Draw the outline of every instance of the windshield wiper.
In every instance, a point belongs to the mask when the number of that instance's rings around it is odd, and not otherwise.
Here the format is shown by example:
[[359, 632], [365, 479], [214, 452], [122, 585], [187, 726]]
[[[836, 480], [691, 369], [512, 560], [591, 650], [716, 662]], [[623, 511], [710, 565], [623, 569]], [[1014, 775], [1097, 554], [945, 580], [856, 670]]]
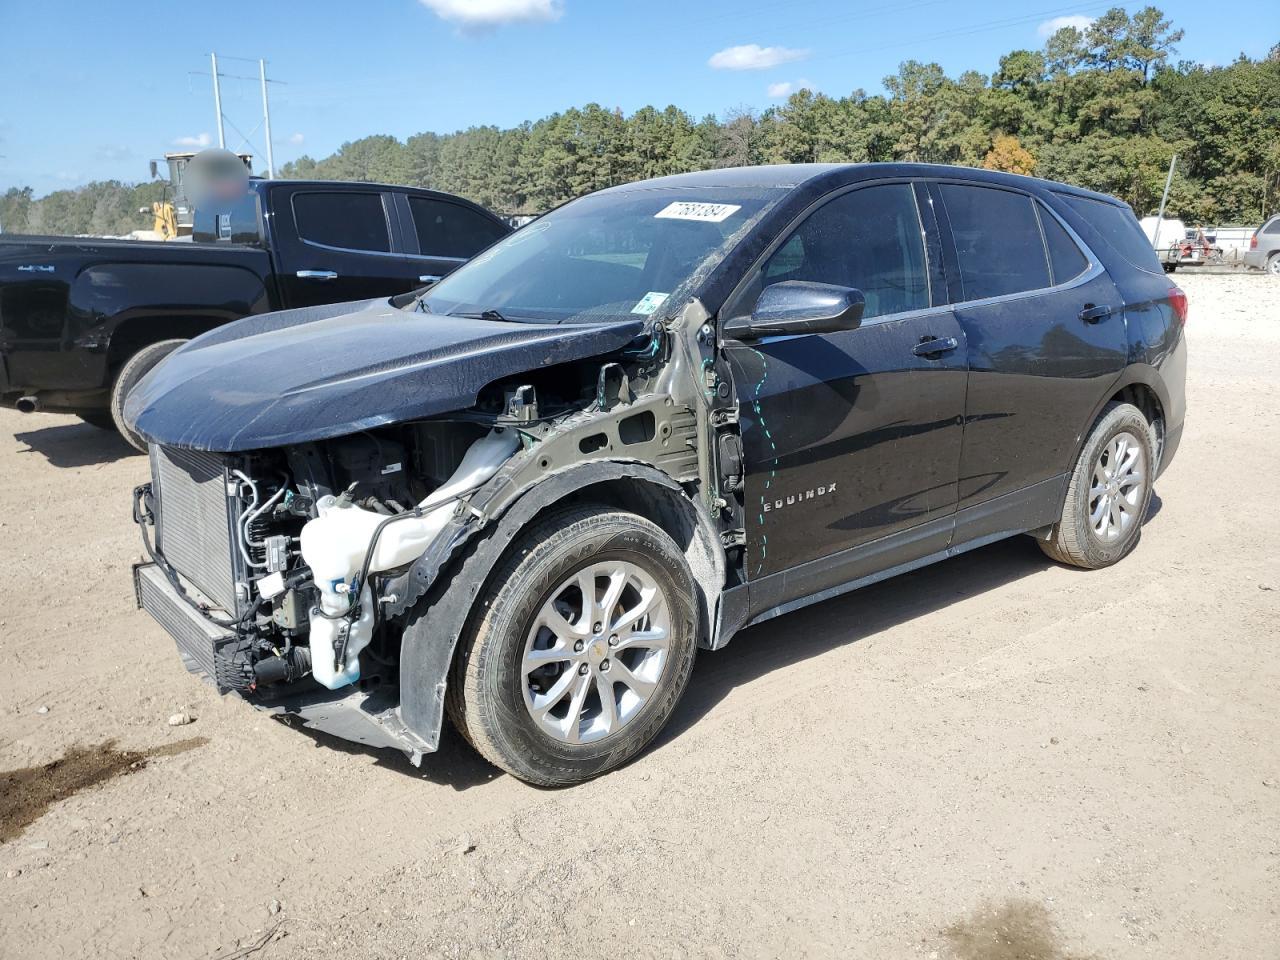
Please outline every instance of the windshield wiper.
[[508, 322], [506, 317], [499, 310], [490, 308], [479, 312], [463, 312], [453, 313], [449, 315], [470, 319], [478, 319], [493, 322]]

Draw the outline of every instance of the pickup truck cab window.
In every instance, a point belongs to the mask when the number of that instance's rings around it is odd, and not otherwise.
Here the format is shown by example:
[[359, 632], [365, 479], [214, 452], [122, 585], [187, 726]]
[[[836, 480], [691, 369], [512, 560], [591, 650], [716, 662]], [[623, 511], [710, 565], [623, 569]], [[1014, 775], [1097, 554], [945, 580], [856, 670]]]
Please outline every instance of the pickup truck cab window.
[[475, 211], [458, 204], [426, 197], [411, 197], [407, 199], [412, 213], [420, 254], [426, 256], [468, 259], [507, 233], [501, 225]]
[[320, 193], [295, 193], [292, 204], [298, 235], [305, 241], [331, 247], [388, 253], [391, 249], [387, 219], [381, 193], [338, 192]]
[[[953, 235], [964, 300], [972, 301], [1046, 288], [1051, 285], [1048, 263], [1033, 201], [1027, 195], [1007, 190], [944, 182], [940, 188]], [[1011, 250], [1021, 251], [1022, 255], [1009, 256]]]
[[263, 245], [260, 210], [260, 197], [256, 191], [251, 191], [227, 213], [213, 213], [198, 209], [194, 212], [192, 240], [198, 243], [209, 242], [259, 246]]

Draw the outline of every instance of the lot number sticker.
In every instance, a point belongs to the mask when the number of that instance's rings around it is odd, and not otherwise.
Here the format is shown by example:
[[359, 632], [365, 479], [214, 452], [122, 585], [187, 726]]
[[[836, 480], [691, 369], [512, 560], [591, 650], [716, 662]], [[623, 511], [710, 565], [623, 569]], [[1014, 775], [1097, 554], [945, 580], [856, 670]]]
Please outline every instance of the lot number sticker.
[[657, 213], [654, 218], [687, 220], [716, 223], [723, 221], [741, 209], [740, 205], [705, 202], [682, 202], [678, 201], [670, 204]]
[[656, 311], [665, 301], [669, 295], [663, 292], [650, 291], [633, 307], [631, 312], [635, 314], [650, 315]]

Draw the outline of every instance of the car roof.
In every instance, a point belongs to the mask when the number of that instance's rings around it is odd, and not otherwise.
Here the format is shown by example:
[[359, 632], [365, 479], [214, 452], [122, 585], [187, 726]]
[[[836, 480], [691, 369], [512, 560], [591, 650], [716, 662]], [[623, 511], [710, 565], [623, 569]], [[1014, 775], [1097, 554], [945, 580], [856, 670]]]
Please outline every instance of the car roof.
[[725, 168], [677, 174], [607, 188], [601, 193], [620, 193], [653, 188], [707, 188], [722, 187], [792, 189], [802, 186], [823, 188], [825, 180], [832, 187], [861, 180], [895, 177], [940, 177], [1036, 190], [1052, 190], [1115, 204], [1120, 202], [1115, 197], [1060, 182], [979, 168], [940, 164], [888, 162], [884, 163], [825, 163], [779, 164]]

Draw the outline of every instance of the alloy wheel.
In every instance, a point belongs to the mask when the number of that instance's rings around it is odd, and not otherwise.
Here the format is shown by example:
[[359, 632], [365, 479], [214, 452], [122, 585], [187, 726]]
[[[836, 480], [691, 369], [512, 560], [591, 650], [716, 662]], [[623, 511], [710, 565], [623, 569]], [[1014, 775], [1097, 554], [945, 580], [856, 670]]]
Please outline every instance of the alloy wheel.
[[591, 563], [565, 578], [548, 596], [534, 620], [526, 640], [520, 672], [526, 708], [540, 730], [567, 744], [589, 743], [617, 732], [635, 718], [657, 688], [666, 664], [671, 634], [670, 614], [666, 598], [653, 576], [635, 563], [621, 560]]
[[1144, 504], [1146, 462], [1143, 447], [1130, 432], [1121, 432], [1112, 437], [1102, 451], [1094, 467], [1089, 497], [1089, 525], [1095, 536], [1104, 543], [1112, 543], [1124, 537], [1133, 526], [1141, 521], [1139, 513]]

